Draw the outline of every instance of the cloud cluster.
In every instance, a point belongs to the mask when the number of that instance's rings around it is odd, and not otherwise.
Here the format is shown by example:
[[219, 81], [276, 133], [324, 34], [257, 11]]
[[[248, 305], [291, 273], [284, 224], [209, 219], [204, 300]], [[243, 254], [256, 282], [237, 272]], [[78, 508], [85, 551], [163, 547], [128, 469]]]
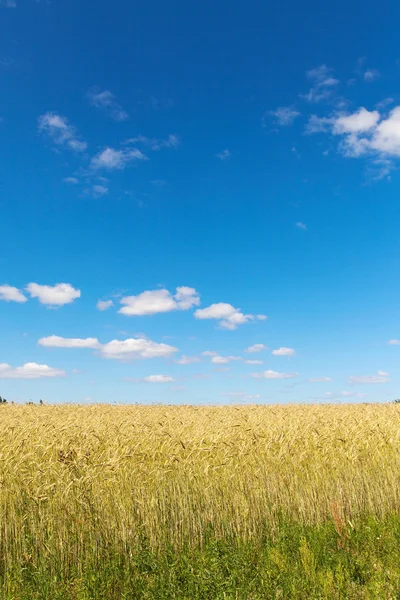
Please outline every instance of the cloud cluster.
[[[54, 285], [54, 286], [42, 285], [35, 283], [30, 283], [25, 287], [25, 291], [33, 298], [37, 298], [41, 304], [53, 306], [62, 306], [66, 304], [72, 303], [75, 299], [80, 298], [81, 294], [80, 290], [73, 288], [73, 286], [67, 283], [59, 283]], [[24, 303], [28, 300], [20, 289], [7, 285], [0, 285], [0, 300], [11, 302]]]
[[38, 130], [58, 145], [65, 145], [70, 149], [77, 152], [83, 152], [87, 147], [87, 143], [80, 140], [76, 133], [75, 128], [69, 123], [67, 118], [56, 113], [48, 112], [38, 118]]
[[176, 287], [176, 292], [173, 296], [169, 291], [165, 289], [146, 291], [136, 296], [131, 296], [123, 297], [119, 302], [124, 306], [117, 312], [127, 316], [137, 316], [152, 315], [160, 313], [165, 313], [178, 310], [187, 310], [200, 304], [200, 298], [198, 292], [193, 288], [185, 286]]
[[65, 338], [53, 335], [39, 339], [38, 344], [44, 347], [67, 348], [88, 348], [97, 350], [102, 357], [109, 359], [114, 359], [123, 361], [127, 361], [156, 358], [167, 358], [173, 356], [179, 349], [163, 343], [158, 343], [148, 339], [142, 338], [130, 338], [123, 340], [113, 340], [105, 344], [101, 344], [97, 338]]
[[0, 379], [31, 379], [50, 378], [63, 377], [66, 375], [65, 371], [53, 368], [47, 365], [43, 365], [32, 362], [31, 363], [27, 363], [22, 366], [14, 368], [6, 363], [0, 363]]
[[312, 114], [306, 127], [306, 133], [312, 134], [316, 133], [327, 132], [340, 138], [338, 149], [344, 156], [356, 158], [361, 157], [368, 157], [373, 159], [373, 166], [378, 170], [375, 179], [379, 179], [388, 174], [392, 167], [392, 160], [400, 156], [400, 106], [396, 106], [386, 115], [381, 113], [377, 110], [368, 111], [364, 106], [349, 114], [338, 114], [327, 117], [318, 117]]
[[236, 308], [229, 304], [225, 303], [217, 303], [205, 308], [196, 310], [194, 315], [196, 319], [206, 320], [207, 319], [214, 319], [219, 321], [219, 327], [223, 329], [234, 330], [239, 326], [255, 319], [264, 320], [268, 317], [261, 315], [243, 314], [241, 310]]

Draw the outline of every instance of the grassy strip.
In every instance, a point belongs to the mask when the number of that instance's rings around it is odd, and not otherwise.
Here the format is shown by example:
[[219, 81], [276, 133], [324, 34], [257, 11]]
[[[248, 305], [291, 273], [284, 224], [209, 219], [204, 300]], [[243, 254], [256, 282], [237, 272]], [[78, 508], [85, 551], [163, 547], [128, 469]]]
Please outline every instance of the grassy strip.
[[40, 557], [34, 562], [31, 557], [35, 555], [34, 538], [26, 539], [26, 555], [20, 563], [14, 562], [6, 568], [4, 560], [0, 560], [1, 589], [0, 596], [2, 600], [111, 600], [156, 599], [203, 600], [316, 599], [366, 599], [387, 600], [400, 598], [400, 516], [388, 516], [383, 519], [367, 517], [351, 525], [333, 520], [317, 526], [308, 526], [281, 521], [273, 536], [265, 533], [261, 541], [244, 541], [238, 538], [217, 539], [211, 530], [205, 535], [202, 547], [182, 548], [178, 551], [170, 547], [156, 553], [143, 538], [130, 548], [123, 549], [99, 539], [96, 547], [88, 545], [79, 563], [63, 566], [52, 561], [51, 555]]

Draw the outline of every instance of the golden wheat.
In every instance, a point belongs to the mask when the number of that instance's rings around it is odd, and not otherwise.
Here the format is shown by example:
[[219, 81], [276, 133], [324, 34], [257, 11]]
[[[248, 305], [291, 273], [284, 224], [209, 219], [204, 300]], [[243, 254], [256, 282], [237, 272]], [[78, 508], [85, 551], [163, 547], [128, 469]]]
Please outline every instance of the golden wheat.
[[92, 552], [108, 541], [129, 550], [140, 536], [145, 536], [155, 548], [166, 541], [175, 545], [199, 543], [210, 526], [216, 536], [237, 535], [246, 538], [257, 536], [267, 527], [273, 529], [280, 518], [315, 524], [339, 514], [341, 519], [352, 520], [365, 513], [381, 516], [400, 509], [400, 407], [395, 405], [196, 407], [135, 406], [124, 407], [104, 406], [1, 406], [0, 412], [0, 549], [6, 561], [15, 561], [34, 546], [38, 554], [30, 557], [33, 562], [48, 557], [62, 565], [78, 559], [90, 545]]

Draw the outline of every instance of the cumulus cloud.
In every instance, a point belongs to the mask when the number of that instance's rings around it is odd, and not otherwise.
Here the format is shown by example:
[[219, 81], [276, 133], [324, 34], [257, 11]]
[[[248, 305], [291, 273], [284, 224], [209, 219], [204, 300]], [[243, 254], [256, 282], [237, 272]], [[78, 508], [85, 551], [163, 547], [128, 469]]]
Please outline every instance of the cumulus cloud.
[[282, 373], [271, 370], [266, 370], [266, 371], [259, 373], [253, 373], [250, 375], [254, 378], [263, 379], [261, 378], [268, 379], [289, 379], [294, 378], [298, 376], [298, 373]]
[[227, 356], [225, 357], [217, 355], [213, 355], [215, 356], [212, 356], [211, 361], [213, 364], [226, 364], [233, 361], [241, 360], [241, 357], [235, 356]]
[[23, 303], [27, 302], [27, 299], [22, 292], [18, 288], [10, 286], [6, 284], [4, 285], [0, 285], [0, 300], [8, 302], [12, 302]]
[[32, 298], [37, 298], [41, 304], [55, 306], [60, 306], [71, 303], [81, 296], [81, 291], [74, 288], [69, 284], [65, 283], [60, 283], [53, 286], [41, 285], [34, 283], [29, 283], [25, 288]]
[[119, 150], [109, 147], [107, 147], [92, 158], [90, 163], [92, 168], [96, 170], [102, 169], [111, 170], [122, 170], [131, 163], [140, 160], [148, 160], [147, 156], [138, 149], [137, 148], [129, 149], [119, 149]]
[[65, 371], [53, 368], [47, 365], [43, 365], [32, 362], [26, 363], [22, 366], [14, 368], [5, 363], [0, 363], [0, 379], [30, 379], [49, 378], [62, 377], [66, 375]]
[[331, 378], [327, 377], [317, 377], [315, 378], [310, 378], [308, 381], [312, 383], [327, 382], [331, 382], [332, 380]]
[[378, 111], [369, 111], [362, 107], [356, 112], [349, 115], [340, 116], [333, 122], [333, 129], [334, 133], [341, 134], [350, 133], [348, 134], [365, 132], [374, 128], [379, 120], [380, 119], [380, 115]]
[[75, 128], [69, 123], [67, 118], [52, 112], [48, 112], [38, 118], [38, 130], [58, 145], [64, 145], [74, 151], [79, 152], [86, 150], [87, 146], [86, 142], [80, 140], [76, 134]]
[[53, 335], [51, 336], [42, 338], [37, 342], [44, 347], [71, 348], [84, 348], [97, 350], [103, 358], [125, 361], [156, 358], [168, 358], [174, 355], [179, 349], [163, 343], [158, 343], [143, 337], [137, 338], [130, 338], [123, 340], [113, 340], [102, 345], [97, 338], [65, 338]]
[[177, 348], [163, 343], [157, 343], [147, 339], [141, 338], [129, 338], [125, 340], [114, 340], [102, 346], [100, 350], [102, 357], [109, 359], [115, 359], [125, 361], [155, 358], [167, 358], [173, 356], [178, 350]]
[[173, 377], [165, 375], [149, 375], [151, 376], [144, 377], [143, 380], [144, 381], [148, 383], [170, 383], [176, 380]]
[[256, 364], [258, 365], [263, 364], [263, 361], [261, 360], [244, 360], [245, 364], [250, 364], [254, 365]]
[[275, 110], [266, 112], [263, 117], [263, 125], [266, 126], [268, 121], [268, 117], [272, 117], [275, 123], [280, 126], [290, 126], [294, 121], [301, 113], [292, 106], [283, 107], [281, 106]]
[[227, 149], [225, 149], [221, 152], [216, 154], [216, 157], [224, 161], [224, 160], [228, 160], [231, 156], [231, 154], [229, 150]]
[[259, 344], [255, 344], [249, 347], [244, 351], [247, 353], [257, 353], [259, 352], [268, 349], [266, 348], [268, 347], [261, 343], [257, 343]]
[[305, 100], [311, 103], [318, 103], [324, 100], [330, 99], [333, 95], [339, 82], [340, 81], [332, 76], [332, 69], [327, 67], [326, 65], [320, 65], [320, 66], [310, 70], [306, 74], [308, 79], [312, 81], [312, 86], [306, 94], [299, 95]]
[[190, 364], [197, 363], [201, 361], [200, 357], [196, 356], [192, 356], [182, 355], [180, 358], [175, 361], [177, 364], [184, 365]]
[[120, 122], [129, 119], [129, 115], [116, 100], [114, 94], [108, 90], [102, 90], [97, 87], [93, 87], [88, 91], [87, 97], [91, 105], [101, 110], [111, 118], [116, 121]]
[[85, 348], [96, 349], [102, 347], [97, 338], [64, 338], [60, 336], [52, 335], [47, 337], [44, 337], [38, 340], [38, 344], [45, 347], [68, 348]]
[[388, 344], [391, 345], [400, 345], [400, 340], [396, 339], [392, 339], [388, 341]]
[[191, 308], [200, 304], [200, 298], [198, 292], [193, 288], [185, 286], [176, 287], [176, 292], [173, 296], [169, 291], [165, 289], [146, 291], [136, 296], [131, 296], [123, 297], [120, 302], [124, 305], [118, 312], [128, 316], [137, 316], [150, 315], [169, 312], [177, 310], [186, 310]]
[[[385, 116], [376, 110], [370, 111], [363, 107], [351, 114], [334, 115], [328, 118], [319, 119], [319, 126], [317, 126], [317, 117], [314, 117], [313, 123], [309, 122], [307, 132], [314, 133], [330, 131], [334, 136], [340, 136], [339, 150], [347, 157], [371, 157], [375, 159], [374, 164], [384, 170], [384, 175], [390, 171], [392, 158], [400, 157], [400, 106], [396, 106]], [[382, 174], [375, 178], [381, 178]]]
[[215, 319], [219, 321], [219, 327], [223, 329], [234, 330], [240, 325], [256, 319], [264, 320], [265, 315], [259, 315], [255, 316], [250, 314], [244, 315], [240, 309], [235, 308], [231, 305], [226, 303], [215, 303], [204, 309], [197, 309], [194, 315], [196, 319]]
[[349, 383], [354, 384], [371, 384], [386, 383], [390, 381], [390, 374], [386, 372], [382, 371], [378, 371], [377, 375], [367, 376], [353, 376], [349, 377]]
[[281, 347], [272, 351], [272, 354], [276, 356], [294, 356], [296, 353], [296, 351], [292, 348], [285, 347]]
[[112, 300], [99, 300], [96, 305], [96, 306], [99, 311], [103, 311], [107, 310], [114, 305]]

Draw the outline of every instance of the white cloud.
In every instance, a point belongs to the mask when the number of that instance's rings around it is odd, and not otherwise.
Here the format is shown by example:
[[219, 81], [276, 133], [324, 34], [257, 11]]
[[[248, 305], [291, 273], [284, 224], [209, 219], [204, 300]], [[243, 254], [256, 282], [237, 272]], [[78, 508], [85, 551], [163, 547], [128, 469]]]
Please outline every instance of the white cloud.
[[79, 182], [78, 178], [74, 177], [67, 177], [63, 179], [63, 181], [64, 183], [71, 184], [75, 185], [79, 183]]
[[292, 106], [288, 106], [286, 107], [279, 107], [274, 111], [269, 111], [264, 115], [263, 120], [263, 125], [265, 126], [267, 122], [267, 117], [269, 116], [273, 117], [275, 122], [280, 126], [287, 126], [291, 125], [294, 121], [301, 113]]
[[38, 130], [46, 135], [57, 145], [64, 145], [77, 152], [81, 152], [87, 149], [87, 143], [77, 139], [75, 128], [71, 125], [70, 125], [67, 118], [56, 113], [48, 112], [38, 118]]
[[392, 339], [388, 341], [388, 344], [391, 345], [400, 345], [400, 340], [396, 339]]
[[193, 288], [185, 286], [176, 287], [176, 292], [173, 296], [169, 291], [165, 289], [146, 291], [136, 296], [131, 296], [123, 297], [120, 302], [124, 305], [118, 312], [125, 315], [132, 316], [137, 316], [150, 315], [169, 312], [177, 310], [186, 310], [192, 307], [200, 304], [200, 300], [198, 292]]
[[225, 392], [227, 393], [222, 393], [221, 396], [235, 398], [241, 398], [246, 400], [255, 399], [260, 399], [262, 396], [258, 394], [254, 395], [248, 395], [247, 393], [243, 392]]
[[37, 298], [41, 304], [56, 306], [60, 306], [71, 303], [81, 296], [81, 291], [74, 288], [69, 284], [65, 283], [60, 283], [53, 286], [41, 285], [34, 283], [29, 283], [26, 287], [26, 289], [32, 298]]
[[231, 156], [231, 154], [229, 150], [227, 149], [225, 149], [221, 152], [216, 154], [216, 157], [223, 161], [229, 159]]
[[224, 357], [222, 356], [216, 355], [211, 358], [211, 362], [215, 364], [226, 364], [232, 361], [242, 360], [241, 359], [241, 357], [235, 356], [228, 356]]
[[22, 292], [18, 288], [10, 286], [6, 284], [4, 285], [0, 285], [0, 300], [8, 302], [13, 301], [11, 302], [23, 303], [27, 302], [27, 299]]
[[108, 309], [113, 306], [113, 301], [111, 300], [99, 300], [96, 305], [97, 309], [100, 311], [104, 311]]
[[305, 133], [310, 135], [312, 134], [326, 132], [330, 131], [334, 122], [334, 118], [328, 117], [319, 117], [313, 113], [309, 118], [308, 122], [305, 128]]
[[296, 223], [296, 227], [302, 230], [306, 231], [308, 230], [307, 226], [302, 222], [300, 221]]
[[339, 80], [331, 76], [332, 70], [325, 65], [323, 65], [306, 72], [307, 78], [311, 80], [313, 84], [309, 91], [305, 94], [299, 95], [305, 100], [311, 103], [317, 103], [321, 101], [330, 99], [334, 93], [337, 85], [339, 84]]
[[125, 340], [114, 340], [106, 344], [101, 347], [101, 354], [104, 358], [121, 360], [125, 361], [134, 360], [156, 358], [165, 358], [170, 357], [178, 351], [178, 349], [172, 346], [162, 343], [157, 343], [147, 339], [141, 338], [130, 338]]
[[149, 138], [143, 135], [139, 135], [133, 138], [127, 139], [124, 143], [128, 145], [133, 144], [142, 144], [146, 147], [153, 151], [157, 151], [164, 148], [175, 148], [179, 146], [180, 140], [178, 136], [174, 134], [170, 134], [167, 139], [163, 139]]
[[137, 148], [129, 149], [117, 150], [113, 148], [107, 147], [96, 155], [91, 160], [91, 167], [94, 169], [122, 170], [130, 163], [140, 160], [147, 160], [147, 156], [138, 149]]
[[121, 106], [116, 100], [114, 94], [108, 90], [102, 90], [99, 88], [95, 87], [88, 91], [87, 96], [90, 104], [93, 106], [102, 110], [111, 118], [119, 122], [129, 119], [129, 115]]
[[260, 315], [256, 315], [256, 319], [262, 321], [264, 321], [268, 319], [269, 318], [265, 315], [259, 314]]
[[84, 348], [98, 350], [103, 358], [125, 361], [155, 358], [167, 358], [178, 352], [178, 348], [162, 343], [158, 343], [143, 337], [139, 338], [129, 338], [125, 340], [113, 340], [105, 344], [101, 344], [97, 338], [65, 338], [53, 335], [51, 336], [39, 339], [38, 343], [44, 347], [73, 348]]
[[247, 353], [256, 353], [267, 349], [267, 345], [266, 347], [264, 344], [258, 343], [260, 344], [255, 344], [249, 347], [244, 351]]
[[177, 364], [184, 365], [196, 363], [200, 362], [202, 360], [197, 356], [192, 356], [182, 355], [179, 359], [175, 361]]
[[310, 378], [308, 381], [314, 383], [331, 382], [332, 380], [331, 378], [327, 377], [318, 377], [314, 378]]
[[258, 378], [258, 379], [262, 378], [267, 379], [289, 379], [294, 378], [298, 376], [298, 373], [284, 373], [276, 372], [272, 370], [266, 370], [266, 371], [259, 373], [253, 373], [250, 375], [254, 378]]
[[65, 338], [54, 335], [51, 336], [45, 337], [38, 340], [38, 344], [45, 347], [68, 348], [85, 348], [96, 349], [102, 347], [97, 338]]
[[90, 189], [91, 193], [94, 197], [101, 197], [107, 195], [109, 192], [109, 188], [103, 185], [99, 184], [96, 184], [92, 186], [91, 191]]
[[273, 355], [278, 356], [292, 356], [296, 355], [296, 351], [292, 348], [285, 347], [281, 347], [281, 348], [273, 350], [272, 353]]
[[213, 351], [206, 351], [202, 352], [202, 355], [205, 356], [217, 356], [218, 354], [217, 352]]
[[377, 375], [369, 376], [353, 376], [349, 377], [349, 383], [354, 384], [371, 384], [386, 383], [390, 381], [390, 374], [386, 372], [382, 371], [378, 371]]
[[[338, 148], [345, 156], [352, 157], [368, 156], [375, 157], [375, 164], [383, 165], [386, 175], [391, 168], [391, 164], [388, 159], [400, 156], [400, 106], [395, 106], [386, 117], [376, 111], [369, 111], [362, 107], [352, 114], [335, 116], [323, 119], [325, 125], [318, 128], [314, 124], [310, 129], [310, 121], [307, 131], [309, 133], [315, 133], [329, 130], [335, 135], [343, 136]], [[382, 178], [381, 172], [377, 178]]]
[[147, 382], [148, 383], [170, 383], [176, 380], [173, 377], [164, 375], [149, 375], [151, 376], [144, 377], [143, 381]]
[[259, 315], [255, 316], [250, 314], [246, 315], [242, 313], [240, 309], [235, 308], [231, 305], [226, 303], [216, 303], [204, 309], [197, 309], [194, 314], [195, 318], [200, 319], [214, 319], [219, 320], [219, 327], [223, 329], [234, 330], [240, 325], [246, 323], [255, 319], [264, 320], [265, 315]]
[[0, 379], [30, 379], [49, 378], [62, 377], [66, 375], [65, 371], [53, 368], [46, 365], [42, 365], [32, 362], [19, 367], [13, 368], [9, 365], [5, 363], [0, 363]]
[[380, 74], [378, 70], [376, 69], [367, 69], [364, 73], [363, 77], [366, 82], [370, 82], [374, 81], [380, 77]]
[[250, 364], [254, 365], [256, 364], [258, 365], [263, 364], [263, 361], [261, 360], [244, 360], [245, 364]]
[[352, 114], [338, 117], [334, 122], [333, 132], [337, 134], [354, 133], [359, 133], [369, 131], [375, 127], [380, 118], [380, 113], [377, 111], [368, 111], [362, 106], [358, 111]]

